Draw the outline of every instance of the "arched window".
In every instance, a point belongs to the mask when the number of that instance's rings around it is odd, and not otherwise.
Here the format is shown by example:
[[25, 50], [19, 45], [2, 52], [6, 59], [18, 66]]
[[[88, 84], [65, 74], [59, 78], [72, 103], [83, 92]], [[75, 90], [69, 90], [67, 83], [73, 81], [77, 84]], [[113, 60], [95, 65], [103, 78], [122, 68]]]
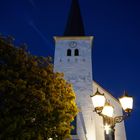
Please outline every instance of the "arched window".
[[71, 56], [71, 50], [69, 48], [67, 51], [67, 56]]
[[77, 49], [75, 49], [74, 54], [75, 56], [79, 56], [79, 50]]

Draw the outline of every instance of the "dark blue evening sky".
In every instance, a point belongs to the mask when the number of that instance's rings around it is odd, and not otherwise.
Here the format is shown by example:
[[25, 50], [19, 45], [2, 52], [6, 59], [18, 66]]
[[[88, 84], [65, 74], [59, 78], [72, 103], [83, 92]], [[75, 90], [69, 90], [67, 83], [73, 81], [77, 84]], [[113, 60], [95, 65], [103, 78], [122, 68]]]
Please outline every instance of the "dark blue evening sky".
[[[126, 129], [128, 140], [134, 140], [138, 139], [139, 135], [140, 123], [139, 124], [140, 114], [140, 108], [139, 110], [140, 102], [140, 36], [140, 0], [79, 0], [84, 23], [85, 29], [87, 35], [92, 35], [96, 38], [94, 39], [93, 52], [93, 78], [105, 88], [113, 94], [113, 96], [118, 97], [122, 94], [123, 90], [126, 89], [130, 95], [134, 96], [134, 110], [131, 117], [126, 121]], [[63, 34], [68, 16], [71, 0], [0, 0], [0, 33], [4, 35], [13, 35], [15, 38], [15, 44], [20, 45], [18, 44], [26, 43], [29, 47], [31, 54], [47, 56], [49, 55], [53, 56], [54, 52], [54, 45], [53, 36], [62, 36]]]

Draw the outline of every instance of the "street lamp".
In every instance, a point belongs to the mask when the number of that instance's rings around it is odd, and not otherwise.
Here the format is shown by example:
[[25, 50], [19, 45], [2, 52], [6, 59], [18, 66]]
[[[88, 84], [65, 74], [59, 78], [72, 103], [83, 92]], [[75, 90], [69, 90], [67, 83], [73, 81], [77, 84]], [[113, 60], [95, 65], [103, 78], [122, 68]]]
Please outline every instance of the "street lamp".
[[[92, 94], [91, 97], [93, 104], [96, 113], [103, 117], [104, 126], [106, 134], [106, 138], [107, 136], [109, 140], [112, 139], [110, 140], [115, 140], [115, 138], [114, 134], [115, 130], [114, 128], [116, 124], [116, 123], [120, 123], [121, 122], [129, 116], [132, 111], [133, 105], [133, 99], [132, 97], [127, 95], [125, 91], [124, 94], [120, 99], [119, 97], [119, 101], [124, 111], [124, 115], [120, 116], [117, 116], [113, 117], [114, 113], [114, 107], [108, 102], [107, 101], [103, 93], [102, 95], [98, 90], [98, 88], [96, 92], [93, 96]], [[109, 132], [111, 132], [111, 138], [108, 134], [110, 134]]]
[[108, 102], [106, 102], [103, 108], [102, 113], [104, 115], [109, 117], [113, 117], [114, 113], [114, 109], [112, 105], [111, 107], [111, 104]]
[[120, 102], [124, 111], [128, 113], [132, 113], [131, 112], [133, 108], [133, 100], [132, 96], [128, 96], [126, 92], [125, 92], [123, 96], [120, 98], [119, 99]]

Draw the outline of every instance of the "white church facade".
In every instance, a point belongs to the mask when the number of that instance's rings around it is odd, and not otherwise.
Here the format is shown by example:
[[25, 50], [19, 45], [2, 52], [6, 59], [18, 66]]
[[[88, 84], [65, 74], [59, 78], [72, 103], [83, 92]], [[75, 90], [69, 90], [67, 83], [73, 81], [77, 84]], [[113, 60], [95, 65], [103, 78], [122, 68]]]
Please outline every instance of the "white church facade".
[[[73, 86], [74, 90], [76, 94], [76, 102], [80, 110], [76, 118], [76, 123], [75, 132], [73, 136], [73, 140], [106, 140], [105, 135], [104, 125], [102, 117], [100, 116], [95, 112], [93, 112], [94, 109], [90, 95], [94, 95], [97, 90], [98, 89], [100, 93], [104, 93], [105, 96], [114, 107], [114, 116], [118, 116], [122, 115], [122, 109], [118, 101], [109, 93], [98, 84], [94, 81], [92, 77], [94, 70], [92, 70], [92, 50], [94, 38], [93, 36], [85, 36], [84, 29], [81, 16], [80, 11], [79, 5], [77, 0], [73, 0], [68, 21], [64, 35], [65, 36], [58, 36], [54, 37], [55, 43], [54, 69], [59, 72], [63, 72], [66, 80], [70, 82]], [[115, 125], [115, 140], [126, 140], [126, 136], [125, 131], [124, 122], [122, 122]]]

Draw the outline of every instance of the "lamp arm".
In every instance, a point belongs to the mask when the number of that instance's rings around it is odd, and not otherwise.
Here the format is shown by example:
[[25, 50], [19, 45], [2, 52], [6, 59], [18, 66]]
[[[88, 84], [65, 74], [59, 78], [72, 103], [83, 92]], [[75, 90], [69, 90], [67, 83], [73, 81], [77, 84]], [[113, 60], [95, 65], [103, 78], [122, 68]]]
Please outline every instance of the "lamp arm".
[[116, 123], [114, 124], [119, 123], [123, 121], [129, 117], [130, 115], [129, 111], [128, 113], [125, 113], [125, 114], [121, 116], [116, 116], [114, 119], [114, 123]]

